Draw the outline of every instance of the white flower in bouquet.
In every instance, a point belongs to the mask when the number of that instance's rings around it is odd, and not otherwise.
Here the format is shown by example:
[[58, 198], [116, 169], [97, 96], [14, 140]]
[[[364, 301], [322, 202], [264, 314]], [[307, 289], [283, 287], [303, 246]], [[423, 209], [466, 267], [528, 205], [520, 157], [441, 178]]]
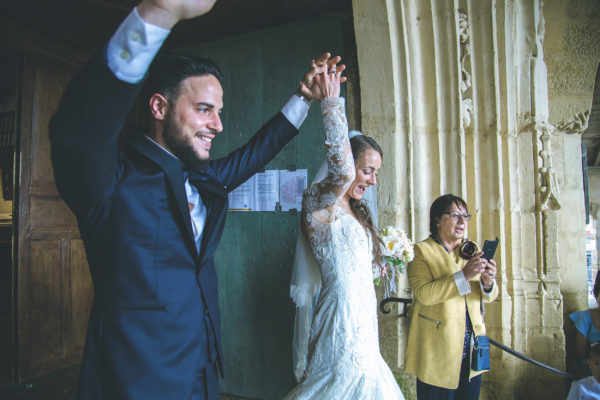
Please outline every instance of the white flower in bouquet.
[[[382, 275], [386, 274], [388, 267], [394, 267], [398, 272], [405, 273], [407, 263], [413, 260], [414, 256], [414, 245], [406, 233], [401, 228], [394, 226], [388, 226], [380, 230], [380, 237], [381, 241], [379, 245], [384, 262]], [[375, 280], [376, 284], [379, 284], [379, 278]]]

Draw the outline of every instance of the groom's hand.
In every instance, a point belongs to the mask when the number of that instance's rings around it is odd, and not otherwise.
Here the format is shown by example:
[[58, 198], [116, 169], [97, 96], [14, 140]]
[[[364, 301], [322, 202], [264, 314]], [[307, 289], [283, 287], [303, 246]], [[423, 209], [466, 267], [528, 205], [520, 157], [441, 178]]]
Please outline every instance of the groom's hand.
[[139, 15], [147, 22], [159, 26], [166, 29], [170, 29], [180, 20], [193, 18], [207, 13], [213, 6], [216, 0], [144, 0], [137, 6]]

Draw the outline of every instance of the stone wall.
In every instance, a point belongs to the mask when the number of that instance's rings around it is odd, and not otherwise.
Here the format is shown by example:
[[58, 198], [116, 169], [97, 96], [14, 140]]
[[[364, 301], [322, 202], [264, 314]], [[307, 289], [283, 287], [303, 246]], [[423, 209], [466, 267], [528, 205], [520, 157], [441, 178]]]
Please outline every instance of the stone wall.
[[[429, 205], [438, 195], [451, 192], [465, 198], [474, 217], [469, 226], [469, 237], [479, 242], [498, 235], [501, 245], [498, 253], [500, 296], [489, 308], [485, 319], [490, 337], [543, 362], [564, 370], [568, 333], [565, 337], [564, 314], [585, 305], [585, 249], [580, 135], [555, 126], [589, 107], [598, 59], [598, 1], [486, 1], [353, 0], [353, 9], [360, 83], [360, 105], [363, 130], [371, 133], [386, 150], [378, 188], [380, 225], [402, 225], [417, 242], [427, 236]], [[491, 372], [485, 375], [482, 398], [517, 398], [540, 399], [565, 398], [568, 385], [567, 381], [493, 348]], [[413, 388], [415, 382], [402, 375], [407, 322], [394, 307], [392, 314], [379, 316], [382, 353], [392, 368]], [[399, 279], [400, 297], [411, 296], [404, 276]], [[547, 69], [545, 59], [551, 59]]]
[[[557, 213], [559, 229], [556, 240], [559, 256], [560, 272], [560, 288], [563, 299], [563, 322], [566, 340], [567, 358], [570, 367], [573, 350], [575, 330], [567, 315], [574, 311], [587, 308], [588, 294], [585, 252], [585, 236], [582, 227], [585, 223], [585, 216], [582, 207], [584, 200], [582, 191], [581, 134], [591, 106], [596, 74], [600, 61], [600, 2], [593, 0], [552, 0], [544, 2], [544, 13], [546, 20], [546, 31], [544, 43], [545, 60], [548, 67], [548, 97], [551, 123], [557, 127], [554, 138], [560, 151], [556, 156], [556, 167], [561, 199], [565, 205], [571, 204], [576, 207], [562, 207]], [[600, 192], [600, 183], [594, 170], [590, 169], [588, 183], [591, 204], [595, 193]], [[563, 128], [570, 125], [570, 129]]]
[[[575, 120], [591, 108], [596, 72], [600, 62], [600, 3], [596, 0], [551, 0], [544, 3], [544, 12], [546, 19], [546, 34], [544, 45], [548, 70], [548, 95], [551, 122], [555, 125]], [[565, 314], [587, 307], [587, 288], [585, 263], [579, 262], [576, 268], [570, 261], [570, 255], [585, 253], [584, 233], [581, 228], [583, 215], [574, 215], [572, 210], [562, 208], [560, 215], [561, 235], [576, 235], [581, 243], [576, 246], [569, 244], [560, 244], [564, 267], [561, 274], [561, 290], [565, 302], [564, 310]], [[579, 187], [581, 166], [580, 157], [580, 130], [570, 134], [561, 132], [557, 134], [563, 142], [561, 159], [564, 164], [558, 169], [563, 175], [560, 183], [562, 195], [570, 197], [572, 201], [579, 202], [584, 201]], [[564, 326], [568, 334], [568, 340], [572, 341], [572, 327], [568, 321]], [[595, 180], [590, 182], [590, 191], [600, 190]]]

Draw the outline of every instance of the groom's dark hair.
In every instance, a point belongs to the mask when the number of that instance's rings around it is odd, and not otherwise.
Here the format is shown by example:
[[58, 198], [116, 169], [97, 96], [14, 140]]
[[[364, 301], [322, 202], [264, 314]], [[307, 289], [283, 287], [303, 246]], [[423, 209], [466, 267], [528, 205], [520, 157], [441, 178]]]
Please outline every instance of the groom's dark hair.
[[212, 75], [222, 84], [222, 74], [216, 63], [211, 60], [193, 54], [180, 52], [166, 52], [158, 56], [149, 69], [148, 77], [143, 87], [141, 95], [142, 100], [147, 104], [150, 98], [156, 93], [163, 95], [169, 102], [175, 103], [179, 96], [182, 82], [189, 77]]

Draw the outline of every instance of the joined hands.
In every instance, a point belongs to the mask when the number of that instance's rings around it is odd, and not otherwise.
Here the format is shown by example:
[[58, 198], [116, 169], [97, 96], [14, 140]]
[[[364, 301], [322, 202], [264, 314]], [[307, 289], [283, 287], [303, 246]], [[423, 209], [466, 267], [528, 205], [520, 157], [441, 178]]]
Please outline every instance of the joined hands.
[[327, 52], [322, 55], [316, 60], [311, 61], [309, 71], [305, 74], [304, 79], [300, 82], [300, 86], [297, 93], [310, 101], [320, 101], [327, 97], [338, 97], [340, 90], [340, 83], [346, 82], [347, 78], [340, 75], [346, 68], [344, 64], [338, 64], [341, 60], [340, 56], [331, 57], [331, 54]]

